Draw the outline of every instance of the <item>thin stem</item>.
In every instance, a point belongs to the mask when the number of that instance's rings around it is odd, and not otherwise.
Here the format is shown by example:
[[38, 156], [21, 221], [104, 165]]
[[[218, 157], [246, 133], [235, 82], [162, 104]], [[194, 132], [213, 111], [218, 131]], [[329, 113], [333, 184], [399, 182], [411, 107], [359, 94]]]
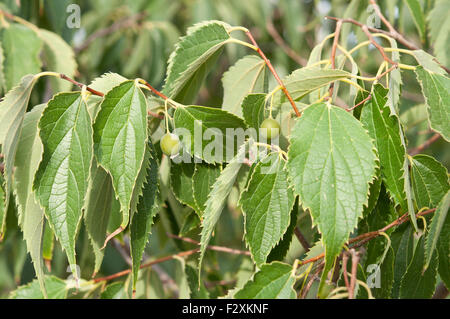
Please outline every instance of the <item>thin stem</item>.
[[275, 41], [283, 50], [289, 57], [297, 63], [302, 66], [306, 66], [307, 64], [307, 60], [302, 57], [295, 52], [284, 40], [278, 32], [275, 27], [271, 19], [267, 19], [266, 26], [267, 30], [272, 37]]
[[310, 245], [300, 230], [299, 227], [295, 227], [294, 230], [294, 232], [298, 240], [304, 249], [306, 253], [307, 252], [309, 251], [311, 246]]
[[[251, 252], [242, 250], [234, 249], [226, 247], [212, 245], [208, 245], [208, 249], [218, 251], [229, 253], [231, 254], [250, 255], [250, 253]], [[200, 245], [200, 242], [197, 241], [192, 239], [193, 238], [184, 237], [168, 233], [166, 233], [168, 237], [180, 240], [197, 245]]]
[[354, 106], [346, 110], [348, 111], [349, 111], [349, 112], [353, 110], [359, 106], [372, 98], [371, 94], [369, 94], [366, 98], [361, 101]]
[[[391, 228], [398, 226], [410, 220], [410, 217], [408, 213], [406, 213], [400, 217], [393, 222], [382, 228], [376, 231], [369, 232], [358, 236], [354, 238], [349, 240], [348, 244], [355, 244], [351, 247], [354, 248], [361, 246], [360, 243], [365, 243], [381, 235], [381, 233], [385, 232]], [[315, 257], [303, 261], [299, 264], [302, 265], [317, 261], [324, 258], [325, 254], [323, 253]], [[415, 217], [426, 215], [435, 212], [436, 208], [432, 208], [434, 209], [429, 209], [422, 212], [417, 213]]]
[[287, 90], [285, 86], [270, 62], [267, 58], [264, 53], [259, 47], [250, 31], [247, 30], [245, 33], [250, 40], [252, 44], [256, 47], [256, 50], [266, 63], [269, 69], [274, 76], [276, 80], [280, 86], [290, 103], [295, 112], [296, 116], [300, 118], [301, 115], [298, 109], [295, 104], [295, 103], [290, 94]]
[[[338, 20], [336, 24], [334, 35], [334, 37], [331, 54], [331, 69], [335, 69], [335, 59], [337, 47], [338, 45], [339, 37], [342, 25], [342, 21], [340, 20]], [[331, 99], [333, 97], [334, 83], [334, 82], [330, 84], [329, 91], [329, 98]]]
[[408, 153], [412, 156], [413, 156], [420, 153], [429, 147], [435, 142], [440, 139], [441, 135], [438, 133], [436, 133], [423, 143], [417, 147], [410, 150], [409, 151]]

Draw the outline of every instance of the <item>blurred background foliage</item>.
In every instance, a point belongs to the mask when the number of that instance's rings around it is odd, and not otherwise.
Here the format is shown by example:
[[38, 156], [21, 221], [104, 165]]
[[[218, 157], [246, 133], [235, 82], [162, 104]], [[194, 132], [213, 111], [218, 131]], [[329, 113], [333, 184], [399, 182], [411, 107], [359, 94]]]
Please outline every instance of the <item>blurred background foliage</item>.
[[[238, 26], [244, 26], [251, 30], [261, 48], [272, 62], [281, 77], [306, 64], [313, 48], [327, 35], [334, 32], [335, 22], [324, 19], [325, 16], [349, 17], [367, 24], [377, 24], [368, 1], [362, 0], [229, 0], [179, 0], [175, 1], [159, 0], [28, 0], [0, 0], [0, 9], [20, 17], [43, 29], [59, 34], [73, 49], [78, 67], [74, 78], [85, 84], [106, 72], [115, 72], [130, 78], [142, 77], [158, 89], [163, 87], [168, 58], [179, 37], [185, 34], [186, 28], [200, 21], [216, 19]], [[146, 251], [147, 257], [156, 258], [182, 250], [192, 249], [194, 245], [166, 237], [168, 232], [195, 238], [198, 233], [198, 221], [191, 209], [182, 206], [169, 195], [169, 204], [159, 216]], [[34, 271], [14, 214], [8, 215], [7, 233], [0, 247], [0, 297], [5, 297], [19, 285], [30, 282], [34, 277]], [[403, 87], [400, 111], [411, 149], [418, 146], [432, 135], [426, 117], [423, 99], [414, 72], [402, 72]], [[206, 281], [211, 297], [224, 295], [227, 289], [244, 283], [253, 271], [253, 264], [247, 257], [209, 252]], [[155, 298], [183, 296], [182, 284], [178, 282], [180, 261], [173, 260], [141, 272], [141, 286], [150, 283], [148, 289], [138, 289], [144, 297]], [[196, 101], [198, 105], [218, 106], [222, 104], [223, 92], [221, 80], [223, 73], [240, 58], [249, 53], [247, 48], [236, 45], [228, 45], [213, 71], [209, 73]], [[433, 54], [433, 43], [420, 33], [404, 0], [378, 1], [384, 14], [400, 33], [426, 51]], [[229, 199], [221, 220], [221, 229], [211, 243], [223, 246], [244, 249], [242, 215], [236, 205], [239, 194], [237, 188]], [[106, 275], [128, 268], [127, 261], [121, 254], [127, 247], [127, 239], [121, 236], [121, 240], [107, 247], [101, 273]], [[82, 228], [76, 248], [83, 279], [91, 277], [93, 265], [93, 254], [86, 234]], [[364, 75], [375, 75], [382, 59], [374, 47], [368, 46], [356, 52], [354, 56]], [[50, 272], [61, 278], [69, 277], [65, 255], [56, 242], [54, 247], [48, 247]], [[341, 44], [348, 49], [367, 39], [360, 29], [348, 24], [342, 28]], [[426, 151], [450, 168], [450, 150], [441, 138]], [[31, 105], [46, 102], [54, 93], [48, 82], [40, 81], [32, 96]], [[317, 231], [312, 229], [309, 215], [300, 211], [298, 224], [311, 244], [317, 240]], [[70, 14], [67, 9], [74, 2], [81, 8], [81, 28], [69, 28], [65, 22]], [[287, 258], [288, 263], [305, 253], [299, 243], [293, 239]], [[431, 23], [430, 12], [435, 4], [434, 0], [420, 0], [427, 22], [427, 33]], [[444, 38], [447, 48], [438, 58], [448, 67], [450, 63], [448, 41]], [[331, 41], [327, 41], [322, 54], [323, 58], [330, 56]], [[408, 56], [403, 63], [416, 64]], [[444, 22], [449, 14], [440, 12]], [[246, 179], [242, 176], [241, 185]]]

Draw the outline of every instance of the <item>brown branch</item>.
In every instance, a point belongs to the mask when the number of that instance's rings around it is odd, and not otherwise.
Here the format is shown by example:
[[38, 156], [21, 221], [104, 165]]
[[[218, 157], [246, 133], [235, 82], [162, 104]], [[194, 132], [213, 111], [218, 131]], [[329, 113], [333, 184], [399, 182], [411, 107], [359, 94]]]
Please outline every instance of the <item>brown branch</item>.
[[[359, 247], [361, 242], [365, 243], [379, 236], [384, 232], [392, 228], [400, 225], [409, 220], [410, 218], [408, 213], [406, 213], [386, 226], [378, 230], [362, 234], [356, 237], [349, 240], [347, 245], [356, 244], [351, 247], [354, 248]], [[323, 253], [317, 256], [300, 262], [299, 265], [303, 265], [317, 261], [324, 258], [325, 254]], [[434, 209], [429, 209], [422, 212], [416, 214], [416, 217], [426, 215], [434, 212], [437, 208], [432, 208]]]
[[301, 115], [298, 109], [295, 104], [295, 103], [290, 94], [287, 90], [285, 86], [270, 62], [265, 55], [256, 42], [253, 36], [250, 32], [251, 31], [246, 31], [245, 33], [255, 47], [258, 53], [266, 63], [269, 69], [274, 76], [279, 85], [289, 101], [297, 117], [300, 117]]
[[323, 262], [320, 264], [319, 265], [304, 289], [301, 294], [300, 298], [303, 299], [306, 297], [314, 282], [318, 277], [318, 274], [323, 270], [325, 263]]
[[[420, 50], [420, 48], [418, 47], [413, 43], [407, 40], [399, 33], [395, 30], [394, 29], [395, 33], [376, 28], [365, 25], [355, 20], [350, 18], [345, 18], [347, 19], [341, 19], [343, 23], [350, 23], [355, 25], [361, 28], [364, 26], [366, 27], [368, 31], [375, 33], [380, 33], [389, 36], [405, 46], [406, 47], [411, 50]], [[440, 66], [442, 68], [448, 73], [450, 74], [450, 69], [443, 65], [436, 59], [434, 59]], [[332, 16], [327, 16], [324, 18], [337, 21], [340, 18], [330, 17]]]
[[[331, 53], [331, 69], [335, 69], [335, 59], [339, 38], [340, 32], [342, 27], [342, 23], [343, 23], [341, 19], [339, 19], [336, 24], [334, 35], [334, 38]], [[334, 82], [330, 84], [329, 91], [329, 97], [327, 98], [331, 99], [333, 94], [334, 86]]]
[[295, 52], [284, 40], [278, 32], [275, 27], [273, 23], [269, 18], [266, 23], [266, 27], [268, 32], [274, 40], [289, 57], [294, 61], [303, 67], [307, 65], [307, 60], [302, 57]]
[[348, 299], [354, 299], [354, 291], [356, 283], [357, 269], [358, 264], [360, 259], [358, 253], [353, 249], [351, 249], [352, 259], [352, 270], [350, 284], [349, 294]]
[[148, 87], [152, 92], [165, 100], [168, 100], [168, 97], [164, 95], [164, 94], [157, 90], [146, 81], [144, 79], [144, 85]]
[[430, 137], [430, 138], [420, 145], [410, 150], [409, 151], [408, 153], [412, 156], [413, 156], [420, 153], [429, 147], [435, 142], [440, 139], [441, 135], [439, 133], [435, 133], [434, 135]]
[[[140, 267], [140, 269], [146, 268], [151, 266], [157, 264], [173, 259], [177, 257], [186, 257], [191, 255], [200, 251], [199, 247], [191, 250], [185, 251], [179, 253], [166, 256], [157, 259], [143, 264]], [[210, 245], [206, 249], [217, 251], [233, 254], [250, 255], [250, 252], [218, 246]], [[131, 273], [132, 269], [127, 269], [117, 273], [104, 277], [93, 279], [93, 282], [96, 283], [103, 281], [107, 281], [115, 279], [126, 275]], [[167, 234], [170, 236], [182, 240], [193, 243], [198, 245], [199, 243], [193, 239], [181, 237], [175, 235]]]
[[[224, 252], [227, 253], [234, 254], [238, 254], [250, 256], [250, 252], [242, 250], [234, 249], [226, 247], [211, 245], [210, 244], [207, 248], [211, 250]], [[190, 238], [180, 236], [168, 233], [166, 233], [168, 237], [180, 240], [197, 245], [201, 244], [197, 241]]]
[[397, 63], [390, 59], [386, 54], [383, 48], [377, 43], [368, 29], [369, 28], [365, 25], [364, 24], [361, 28], [362, 30], [366, 35], [370, 41], [377, 49], [381, 54], [384, 60], [393, 65], [397, 65]]
[[86, 86], [86, 90], [90, 92], [95, 95], [102, 97], [104, 96], [104, 93], [100, 92], [89, 87], [81, 83], [70, 78], [64, 74], [60, 73], [59, 75], [61, 79], [68, 81], [77, 86], [81, 89], [82, 88], [85, 86]]
[[310, 245], [298, 227], [295, 227], [294, 230], [294, 232], [298, 240], [304, 249], [306, 253], [307, 252], [309, 251], [311, 246]]
[[361, 101], [354, 106], [350, 108], [347, 109], [348, 112], [349, 110], [349, 112], [353, 110], [359, 106], [372, 98], [371, 94], [369, 94], [366, 98]]
[[74, 48], [74, 52], [78, 53], [86, 49], [93, 42], [98, 38], [103, 37], [122, 29], [130, 27], [136, 24], [136, 22], [143, 19], [147, 16], [147, 12], [142, 12], [137, 14], [123, 19], [114, 23], [108, 27], [103, 29], [98, 30], [91, 35], [79, 46]]
[[348, 280], [347, 261], [348, 263], [348, 252], [344, 252], [342, 257], [342, 261], [343, 275], [345, 284], [350, 296], [350, 284]]
[[[149, 262], [141, 265], [140, 269], [149, 267], [153, 265], [167, 261], [173, 259], [177, 257], [185, 257], [193, 254], [199, 252], [199, 251], [198, 247], [197, 249], [193, 249], [188, 251], [184, 251], [179, 253], [163, 257]], [[102, 281], [107, 281], [115, 279], [124, 276], [128, 274], [132, 271], [131, 269], [127, 269], [120, 272], [107, 276], [94, 279], [93, 280], [94, 284]]]

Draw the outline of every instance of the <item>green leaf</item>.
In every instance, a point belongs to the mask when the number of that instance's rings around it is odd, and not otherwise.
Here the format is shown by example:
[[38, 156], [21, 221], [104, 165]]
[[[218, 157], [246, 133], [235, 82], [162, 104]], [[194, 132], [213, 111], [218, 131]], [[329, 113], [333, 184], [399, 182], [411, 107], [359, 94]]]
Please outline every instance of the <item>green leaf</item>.
[[[1, 222], [0, 227], [4, 227], [3, 225], [6, 218], [7, 208], [5, 204], [6, 204], [6, 199], [4, 187], [4, 179], [2, 174], [0, 174], [0, 220]], [[0, 239], [2, 239], [3, 234], [0, 234]]]
[[224, 73], [222, 80], [224, 91], [224, 96], [222, 106], [223, 109], [240, 117], [243, 115], [241, 105], [244, 98], [251, 93], [263, 93], [267, 91], [267, 74], [265, 61], [254, 55], [250, 55], [242, 58], [235, 63], [228, 71]]
[[367, 203], [369, 184], [375, 175], [376, 159], [372, 142], [370, 138], [360, 123], [350, 114], [341, 108], [323, 103], [317, 103], [305, 109], [293, 128], [289, 150], [288, 170], [294, 187], [295, 193], [300, 195], [300, 201], [305, 209], [309, 209], [316, 225], [318, 225], [326, 251], [326, 268], [331, 266], [335, 258], [340, 252], [350, 233], [356, 227], [358, 218], [362, 215], [363, 205]]
[[126, 298], [126, 295], [124, 287], [124, 282], [114, 282], [116, 283], [109, 284], [101, 294], [100, 298], [103, 299], [122, 299]]
[[94, 158], [91, 169], [91, 172], [84, 210], [84, 220], [86, 228], [93, 250], [95, 257], [94, 274], [98, 272], [102, 263], [105, 251], [102, 248], [106, 237], [107, 229], [112, 209], [119, 207], [112, 202], [118, 202], [115, 198], [111, 178], [103, 168], [99, 166]]
[[[438, 241], [440, 238], [441, 232], [444, 227], [447, 218], [447, 214], [450, 206], [450, 192], [449, 190], [442, 199], [439, 204], [434, 214], [426, 237], [425, 244], [425, 258], [424, 271], [428, 268], [431, 262], [433, 255], [436, 255], [435, 251]], [[442, 233], [442, 237], [450, 235], [447, 233]]]
[[[48, 299], [66, 299], [68, 291], [68, 288], [66, 282], [54, 276], [45, 276], [45, 285], [47, 288]], [[10, 298], [15, 299], [44, 299], [44, 296], [40, 289], [38, 281], [34, 280], [29, 284], [21, 286], [17, 289], [11, 293]]]
[[426, 271], [423, 271], [424, 261], [424, 238], [421, 237], [415, 249], [413, 258], [402, 278], [400, 287], [399, 296], [402, 299], [430, 299], [435, 291], [438, 262], [436, 253], [435, 252]]
[[413, 184], [413, 188], [416, 201], [418, 208], [420, 209], [425, 207], [432, 208], [437, 206], [439, 202], [446, 193], [450, 187], [447, 169], [439, 162], [432, 157], [424, 154], [415, 155], [411, 160], [411, 173]]
[[412, 17], [421, 38], [423, 42], [425, 41], [426, 37], [426, 25], [425, 18], [420, 2], [417, 0], [405, 0], [406, 3], [409, 9], [409, 11]]
[[189, 265], [185, 265], [185, 271], [190, 291], [190, 299], [209, 299], [209, 293], [205, 287], [204, 284], [199, 284], [198, 273], [195, 268]]
[[450, 141], [450, 79], [442, 75], [430, 72], [422, 67], [418, 66], [415, 70], [418, 80], [421, 85], [422, 91], [426, 101], [429, 120], [431, 128], [440, 133], [448, 141]]
[[75, 242], [79, 224], [81, 220], [84, 201], [88, 186], [88, 181], [92, 159], [92, 135], [91, 120], [81, 94], [77, 92], [56, 94], [48, 103], [39, 122], [40, 135], [44, 148], [43, 157], [34, 180], [33, 188], [56, 237], [57, 237], [68, 257], [70, 266], [75, 278], [79, 278], [76, 270], [75, 249]]
[[[74, 76], [77, 69], [77, 65], [74, 54], [73, 49], [57, 34], [44, 29], [39, 29], [39, 36], [43, 41], [44, 45], [43, 49], [46, 62], [46, 68], [51, 71], [62, 73], [71, 78]], [[51, 82], [55, 92], [64, 91], [69, 91], [73, 85], [67, 81], [61, 81], [61, 79], [52, 77]]]
[[139, 198], [136, 212], [133, 216], [130, 227], [130, 247], [133, 267], [133, 290], [136, 290], [136, 283], [138, 278], [138, 274], [144, 250], [147, 243], [155, 215], [158, 211], [158, 202], [157, 198], [158, 194], [158, 170], [157, 155], [153, 145], [149, 140], [148, 146], [149, 158], [150, 165], [147, 168], [147, 175], [142, 194]]
[[206, 207], [203, 216], [201, 236], [199, 266], [199, 275], [201, 271], [202, 262], [205, 252], [210, 240], [215, 227], [220, 217], [227, 198], [235, 182], [243, 162], [246, 152], [247, 144], [251, 142], [244, 143], [240, 148], [237, 154], [228, 164], [214, 183], [211, 191], [206, 202]]
[[293, 208], [290, 214], [290, 223], [287, 230], [284, 234], [282, 239], [280, 241], [271, 251], [267, 258], [267, 263], [274, 261], [280, 261], [284, 259], [289, 250], [292, 240], [294, 236], [294, 231], [296, 227], [299, 213], [299, 201], [297, 196], [294, 202]]
[[436, 61], [435, 57], [422, 50], [414, 50], [412, 52], [417, 61], [422, 67], [430, 72], [446, 76], [446, 71], [442, 68], [440, 66]]
[[[337, 80], [347, 78], [350, 74], [346, 71], [335, 69], [321, 69], [311, 66], [298, 69], [293, 72], [283, 80], [286, 88], [289, 92], [294, 100], [298, 100], [316, 90]], [[287, 99], [283, 92], [279, 91], [275, 93], [274, 104], [277, 105], [287, 101]]]
[[195, 163], [181, 163], [177, 164], [172, 162], [170, 170], [170, 185], [173, 192], [178, 201], [185, 205], [187, 205], [199, 213], [200, 211], [195, 201], [193, 187], [193, 177], [195, 170]]
[[402, 143], [400, 125], [397, 116], [391, 114], [389, 107], [386, 104], [386, 96], [388, 91], [378, 84], [374, 86], [372, 93], [372, 99], [364, 105], [361, 116], [361, 122], [368, 131], [370, 136], [374, 141], [379, 156], [381, 175], [388, 191], [394, 199], [395, 203], [399, 205], [406, 211], [408, 209], [405, 197], [403, 173], [403, 166], [405, 159], [406, 152]]
[[448, 289], [450, 286], [450, 218], [447, 216], [441, 230], [441, 234], [438, 240], [437, 244], [439, 264], [439, 274], [442, 280]]
[[294, 201], [293, 191], [289, 187], [287, 179], [286, 162], [281, 158], [279, 153], [271, 153], [259, 162], [255, 164], [248, 186], [241, 195], [239, 202], [243, 211], [245, 222], [245, 239], [256, 265], [259, 267], [265, 262], [272, 249], [280, 242], [290, 223], [290, 214]]
[[30, 254], [39, 283], [44, 296], [46, 296], [46, 292], [44, 284], [44, 270], [42, 249], [43, 245], [44, 221], [44, 212], [37, 202], [32, 189], [32, 183], [42, 157], [43, 147], [38, 134], [38, 123], [43, 111], [45, 104], [41, 104], [33, 108], [31, 112], [27, 113], [24, 118], [23, 127], [18, 144], [14, 165], [16, 166], [14, 176], [14, 193], [16, 197], [16, 203], [18, 208], [19, 222], [23, 232], [23, 236], [26, 242], [27, 250]]
[[39, 57], [42, 45], [42, 41], [33, 30], [21, 24], [14, 23], [9, 25], [10, 26], [2, 29], [0, 41], [3, 47], [4, 59], [4, 70], [6, 89], [8, 91], [17, 85], [18, 85], [23, 76], [30, 74], [35, 74], [40, 72], [41, 64]]
[[450, 10], [450, 3], [446, 0], [437, 0], [432, 11], [430, 11], [427, 17], [428, 22], [430, 27], [430, 31], [431, 43], [434, 47], [433, 51], [440, 62], [444, 65], [449, 65], [450, 61], [450, 53], [448, 49], [449, 38], [450, 30], [450, 21], [448, 17]]
[[391, 248], [395, 251], [394, 272], [394, 280], [392, 290], [392, 298], [399, 298], [399, 294], [401, 281], [403, 275], [405, 274], [406, 270], [412, 259], [414, 254], [414, 242], [413, 229], [410, 224], [404, 223], [406, 224], [402, 225], [392, 233], [391, 238]]
[[210, 58], [231, 38], [227, 31], [228, 25], [218, 21], [207, 21], [195, 25], [189, 28], [186, 36], [181, 37], [170, 57], [168, 66], [166, 79], [163, 93], [174, 100], [180, 92], [189, 82], [193, 76], [205, 63]]
[[[102, 93], [106, 94], [113, 88], [121, 84], [123, 82], [128, 80], [117, 73], [113, 73], [109, 72], [110, 73], [105, 73], [99, 77], [93, 80], [89, 85], [89, 87]], [[104, 97], [102, 97], [95, 95], [91, 95], [88, 100], [88, 109], [92, 119], [94, 120], [99, 110]]]
[[6, 87], [4, 69], [4, 58], [5, 60], [3, 49], [1, 43], [0, 44], [0, 94], [4, 95], [4, 92], [6, 92]]
[[197, 208], [198, 208], [201, 215], [203, 214], [206, 207], [206, 203], [210, 192], [215, 182], [220, 175], [221, 171], [221, 167], [218, 165], [214, 165], [202, 163], [196, 163], [195, 166], [194, 173], [192, 177], [192, 184], [194, 200]]
[[108, 92], [104, 98], [94, 124], [94, 148], [96, 157], [98, 162], [111, 176], [116, 196], [119, 200], [121, 208], [122, 218], [121, 228], [123, 229], [128, 225], [130, 214], [131, 203], [138, 176], [142, 166], [147, 139], [147, 108], [145, 96], [134, 81], [125, 81]]
[[259, 129], [262, 123], [265, 119], [266, 94], [256, 93], [258, 94], [250, 94], [246, 96], [243, 100], [242, 105], [242, 109], [243, 115], [245, 122], [248, 126], [254, 128], [256, 131], [258, 137], [259, 135]]
[[296, 293], [293, 287], [296, 278], [293, 275], [293, 271], [292, 266], [279, 262], [273, 262], [270, 264], [264, 264], [259, 271], [255, 274], [253, 278], [246, 283], [244, 287], [233, 296], [238, 299], [296, 299]]
[[[399, 112], [399, 104], [401, 96], [402, 80], [402, 74], [400, 68], [396, 68], [389, 73], [389, 81], [388, 86], [389, 90], [387, 94], [387, 101], [386, 103], [389, 107], [391, 111], [391, 114], [398, 116]], [[392, 60], [397, 63], [401, 63], [400, 57], [400, 53], [397, 51], [392, 51], [391, 56]], [[389, 38], [390, 45], [393, 50], [398, 49], [397, 42], [393, 39]]]
[[[6, 94], [6, 95], [0, 103], [0, 143], [2, 146], [2, 152], [4, 155], [4, 161], [5, 165], [4, 172], [6, 182], [5, 185], [5, 207], [9, 207], [9, 196], [12, 189], [12, 176], [15, 157], [16, 156], [17, 146], [22, 128], [23, 121], [32, 90], [37, 79], [34, 75], [28, 75], [23, 77], [20, 84]], [[0, 238], [2, 238], [3, 234], [6, 212], [5, 213], [0, 221]]]
[[175, 128], [183, 132], [179, 129], [184, 129], [188, 130], [188, 136], [181, 136], [181, 140], [185, 148], [190, 154], [202, 159], [208, 163], [218, 163], [230, 161], [236, 153], [236, 149], [245, 141], [240, 141], [236, 136], [230, 138], [229, 133], [227, 135], [227, 130], [237, 129], [241, 129], [244, 134], [245, 125], [244, 121], [236, 116], [220, 109], [200, 106], [188, 106], [186, 107], [178, 107], [175, 112], [174, 117]]

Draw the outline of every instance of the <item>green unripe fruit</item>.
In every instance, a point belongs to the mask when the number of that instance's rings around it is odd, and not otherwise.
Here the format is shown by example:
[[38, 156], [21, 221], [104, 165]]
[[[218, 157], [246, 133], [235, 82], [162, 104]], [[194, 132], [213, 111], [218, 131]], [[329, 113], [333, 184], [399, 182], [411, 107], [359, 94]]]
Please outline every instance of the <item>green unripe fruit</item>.
[[161, 149], [163, 153], [169, 156], [175, 155], [179, 153], [180, 149], [180, 142], [179, 137], [175, 134], [171, 133], [167, 133], [161, 138], [160, 145]]
[[280, 127], [279, 123], [275, 120], [271, 118], [266, 118], [262, 123], [260, 128], [261, 128], [260, 132], [261, 136], [267, 139], [270, 139], [278, 137], [280, 133]]

